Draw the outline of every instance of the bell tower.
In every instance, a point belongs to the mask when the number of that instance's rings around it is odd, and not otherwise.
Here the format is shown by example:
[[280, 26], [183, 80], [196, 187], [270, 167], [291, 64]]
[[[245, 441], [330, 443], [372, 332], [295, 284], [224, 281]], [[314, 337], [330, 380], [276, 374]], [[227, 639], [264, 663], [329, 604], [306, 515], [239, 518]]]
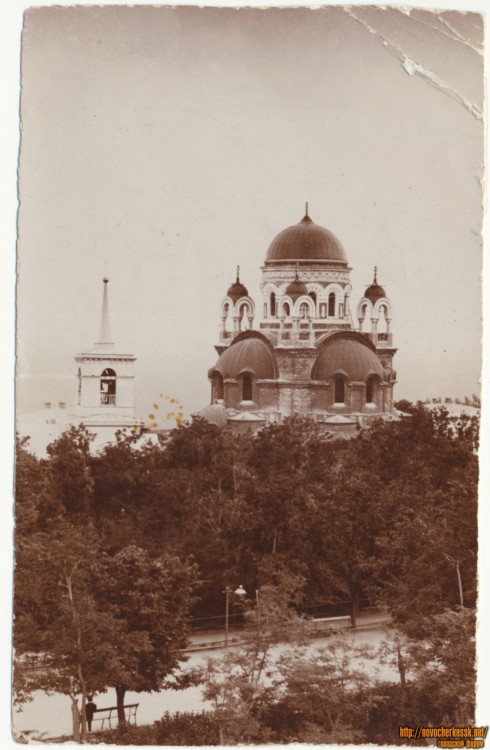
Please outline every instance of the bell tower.
[[109, 278], [103, 277], [103, 295], [99, 339], [94, 345], [93, 349], [79, 353], [74, 357], [78, 365], [77, 378], [78, 383], [77, 406], [81, 417], [97, 414], [103, 415], [110, 420], [128, 420], [128, 424], [132, 424], [134, 415], [134, 364], [137, 358], [132, 354], [118, 352], [113, 341], [111, 341], [109, 314], [108, 289]]

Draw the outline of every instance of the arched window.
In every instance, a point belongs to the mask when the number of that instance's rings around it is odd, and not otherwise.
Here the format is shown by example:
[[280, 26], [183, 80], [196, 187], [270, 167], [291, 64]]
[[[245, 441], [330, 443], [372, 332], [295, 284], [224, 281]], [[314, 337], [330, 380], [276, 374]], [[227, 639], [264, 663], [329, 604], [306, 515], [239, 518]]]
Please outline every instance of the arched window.
[[306, 303], [302, 303], [300, 306], [300, 317], [303, 318], [307, 318], [309, 313], [309, 305]]
[[242, 383], [242, 401], [253, 401], [253, 387], [252, 378], [248, 375], [244, 375]]
[[313, 314], [316, 318], [317, 312], [317, 297], [316, 293], [312, 291], [313, 292], [309, 292], [309, 296], [312, 300], [314, 305], [314, 310]]
[[270, 296], [270, 316], [275, 318], [276, 314], [276, 296], [274, 292], [272, 292]]
[[369, 331], [369, 326], [368, 307], [367, 303], [364, 303], [361, 308], [360, 313], [360, 330], [364, 332]]
[[291, 316], [290, 315], [290, 308], [289, 303], [285, 302], [282, 308], [283, 314], [284, 315], [287, 317]]
[[100, 387], [100, 403], [103, 405], [115, 405], [116, 401], [116, 374], [114, 370], [110, 368], [105, 368], [101, 376]]
[[335, 304], [336, 302], [335, 295], [333, 292], [329, 294], [328, 301], [328, 316], [330, 317], [334, 317], [335, 315]]
[[375, 391], [375, 381], [374, 377], [369, 377], [366, 383], [366, 403], [374, 403]]
[[335, 403], [345, 403], [345, 383], [343, 378], [339, 376], [335, 378], [334, 385], [334, 399]]
[[249, 330], [249, 313], [248, 306], [244, 304], [240, 306], [239, 311], [239, 330]]
[[377, 327], [378, 333], [388, 333], [388, 320], [387, 322], [388, 311], [386, 305], [381, 305], [379, 309], [379, 314], [378, 329]]
[[223, 329], [225, 338], [227, 338], [228, 330], [228, 321], [229, 317], [230, 307], [228, 303], [225, 303], [223, 307], [222, 315]]
[[223, 377], [218, 372], [214, 377], [214, 400], [222, 400], [224, 397], [224, 392]]

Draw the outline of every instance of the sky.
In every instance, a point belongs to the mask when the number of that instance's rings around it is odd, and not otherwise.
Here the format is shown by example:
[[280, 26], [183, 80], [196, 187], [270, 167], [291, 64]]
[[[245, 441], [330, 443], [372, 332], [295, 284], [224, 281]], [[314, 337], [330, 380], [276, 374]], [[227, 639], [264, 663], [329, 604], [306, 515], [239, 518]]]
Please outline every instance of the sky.
[[44, 401], [75, 401], [75, 353], [92, 346], [98, 337], [103, 275], [108, 274], [112, 335], [118, 349], [136, 353], [136, 416], [145, 416], [160, 393], [180, 400], [187, 415], [209, 404], [210, 388], [206, 373], [216, 360], [221, 301], [240, 264], [241, 278], [261, 311], [261, 266], [274, 235], [303, 218], [305, 201], [315, 222], [330, 229], [342, 242], [352, 269], [351, 314], [378, 266], [378, 277], [392, 303], [398, 379], [394, 397], [414, 400], [434, 396], [464, 396], [480, 392], [480, 299], [483, 150], [483, 20], [479, 14], [353, 7], [244, 9], [179, 7], [54, 7], [28, 9], [23, 30], [17, 318], [19, 412], [41, 408]]

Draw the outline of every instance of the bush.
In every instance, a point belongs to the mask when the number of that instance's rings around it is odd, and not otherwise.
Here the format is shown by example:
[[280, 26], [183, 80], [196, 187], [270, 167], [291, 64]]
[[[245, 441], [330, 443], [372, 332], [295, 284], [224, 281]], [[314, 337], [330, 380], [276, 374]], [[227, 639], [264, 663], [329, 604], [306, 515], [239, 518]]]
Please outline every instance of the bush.
[[212, 714], [205, 712], [199, 713], [178, 713], [171, 715], [167, 713], [153, 725], [137, 727], [126, 725], [111, 736], [110, 742], [119, 745], [135, 745], [200, 746], [207, 745], [211, 746], [220, 744], [219, 730], [218, 725]]
[[192, 745], [196, 746], [211, 745], [220, 745], [219, 727], [217, 722], [213, 715], [207, 712], [200, 713], [177, 713], [173, 715], [166, 713], [156, 725], [157, 731], [157, 738], [158, 744], [179, 746], [180, 745]]

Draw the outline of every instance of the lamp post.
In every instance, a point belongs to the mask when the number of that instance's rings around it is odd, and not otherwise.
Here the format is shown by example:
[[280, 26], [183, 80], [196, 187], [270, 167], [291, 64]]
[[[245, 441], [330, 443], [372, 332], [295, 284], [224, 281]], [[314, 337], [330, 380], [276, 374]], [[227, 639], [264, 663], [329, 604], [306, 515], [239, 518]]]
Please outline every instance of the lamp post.
[[233, 594], [239, 597], [243, 597], [246, 596], [246, 591], [241, 584], [234, 592], [227, 586], [224, 592], [226, 596], [225, 613], [225, 647], [228, 647], [229, 625], [229, 610], [230, 594]]

